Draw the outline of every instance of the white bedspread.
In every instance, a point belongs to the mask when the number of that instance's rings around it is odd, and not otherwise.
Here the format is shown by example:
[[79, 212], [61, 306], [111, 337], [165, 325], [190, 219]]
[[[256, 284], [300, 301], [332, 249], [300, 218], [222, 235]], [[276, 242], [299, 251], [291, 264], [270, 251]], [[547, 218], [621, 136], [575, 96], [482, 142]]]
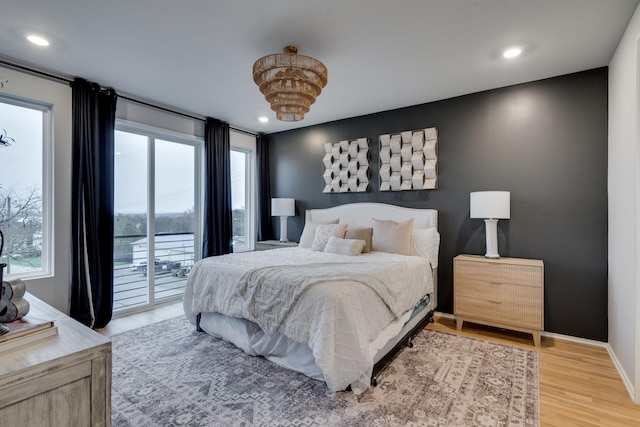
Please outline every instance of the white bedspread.
[[[208, 258], [197, 263], [191, 271], [185, 292], [184, 307], [186, 316], [193, 321], [199, 312], [215, 312], [233, 317], [246, 318], [259, 324], [266, 333], [278, 332], [310, 347], [330, 389], [334, 391], [342, 390], [364, 375], [370, 375], [374, 355], [368, 353], [369, 344], [389, 322], [413, 307], [418, 300], [433, 288], [429, 263], [425, 258], [374, 252], [353, 257], [312, 251], [302, 248], [284, 248], [275, 250], [233, 254]], [[275, 294], [258, 295], [263, 288], [279, 289]]]

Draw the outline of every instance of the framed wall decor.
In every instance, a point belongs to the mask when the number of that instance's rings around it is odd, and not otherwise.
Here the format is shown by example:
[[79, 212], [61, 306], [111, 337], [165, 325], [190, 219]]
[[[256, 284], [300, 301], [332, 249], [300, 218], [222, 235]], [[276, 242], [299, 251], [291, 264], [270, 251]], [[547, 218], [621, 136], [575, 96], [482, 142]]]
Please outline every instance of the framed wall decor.
[[324, 143], [325, 153], [323, 160], [323, 166], [324, 170], [323, 174], [324, 186], [323, 193], [365, 192], [369, 191], [369, 140], [365, 137], [352, 140], [345, 140], [335, 143]]
[[430, 128], [380, 135], [379, 140], [379, 155], [380, 167], [379, 171], [380, 181], [380, 191], [426, 190], [431, 189], [437, 189], [437, 128]]

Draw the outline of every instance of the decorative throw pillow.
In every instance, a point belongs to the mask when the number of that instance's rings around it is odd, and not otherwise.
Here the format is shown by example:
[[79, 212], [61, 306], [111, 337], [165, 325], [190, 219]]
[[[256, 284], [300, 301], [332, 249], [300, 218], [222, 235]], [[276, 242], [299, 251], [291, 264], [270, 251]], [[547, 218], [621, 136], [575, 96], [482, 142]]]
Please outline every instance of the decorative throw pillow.
[[313, 251], [324, 251], [326, 245], [329, 240], [332, 236], [336, 237], [343, 238], [345, 234], [347, 228], [347, 224], [322, 224], [317, 226], [314, 239], [310, 249]]
[[362, 253], [365, 246], [365, 240], [340, 238], [331, 236], [328, 241], [323, 252], [345, 255], [353, 256], [358, 255]]
[[413, 226], [413, 219], [400, 223], [389, 220], [381, 220], [373, 219], [372, 246], [372, 251], [376, 251], [392, 253], [404, 255], [410, 255], [411, 251], [411, 234]]
[[335, 219], [336, 220], [329, 220], [321, 222], [315, 221], [308, 221], [305, 225], [302, 234], [300, 238], [299, 247], [307, 248], [311, 248], [315, 235], [317, 226], [321, 224], [338, 224], [339, 220]]
[[345, 235], [345, 239], [357, 239], [362, 240], [366, 243], [361, 253], [367, 253], [371, 251], [371, 244], [372, 234], [373, 228], [369, 227], [370, 228], [348, 228]]
[[432, 268], [436, 268], [438, 265], [438, 259], [440, 236], [435, 228], [429, 228], [427, 229], [415, 229], [412, 231], [411, 242], [411, 255], [423, 257], [428, 259]]

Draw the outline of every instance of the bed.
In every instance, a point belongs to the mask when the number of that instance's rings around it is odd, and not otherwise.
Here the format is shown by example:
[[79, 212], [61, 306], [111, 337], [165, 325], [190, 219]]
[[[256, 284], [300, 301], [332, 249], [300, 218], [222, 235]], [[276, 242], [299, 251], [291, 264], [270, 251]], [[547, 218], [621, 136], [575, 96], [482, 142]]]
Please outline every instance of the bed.
[[[314, 209], [306, 211], [305, 226], [299, 247], [239, 253], [207, 258], [197, 262], [190, 273], [184, 296], [185, 316], [201, 330], [232, 343], [249, 355], [262, 356], [275, 363], [325, 382], [331, 391], [350, 389], [359, 395], [375, 380], [374, 369], [430, 319], [437, 305], [437, 270], [439, 239], [437, 231], [437, 211], [430, 209], [414, 209], [376, 203], [353, 203], [325, 209]], [[361, 235], [371, 229], [371, 242]]]

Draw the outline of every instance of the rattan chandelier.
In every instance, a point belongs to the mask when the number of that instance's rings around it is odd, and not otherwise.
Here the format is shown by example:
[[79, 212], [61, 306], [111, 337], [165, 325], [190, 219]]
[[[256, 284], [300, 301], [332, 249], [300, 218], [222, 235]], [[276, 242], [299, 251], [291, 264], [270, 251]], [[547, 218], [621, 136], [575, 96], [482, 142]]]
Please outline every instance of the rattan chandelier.
[[278, 120], [287, 121], [301, 121], [327, 83], [327, 68], [323, 63], [311, 57], [297, 54], [297, 48], [293, 46], [286, 46], [283, 53], [267, 55], [257, 60], [253, 66], [253, 79], [275, 112]]

